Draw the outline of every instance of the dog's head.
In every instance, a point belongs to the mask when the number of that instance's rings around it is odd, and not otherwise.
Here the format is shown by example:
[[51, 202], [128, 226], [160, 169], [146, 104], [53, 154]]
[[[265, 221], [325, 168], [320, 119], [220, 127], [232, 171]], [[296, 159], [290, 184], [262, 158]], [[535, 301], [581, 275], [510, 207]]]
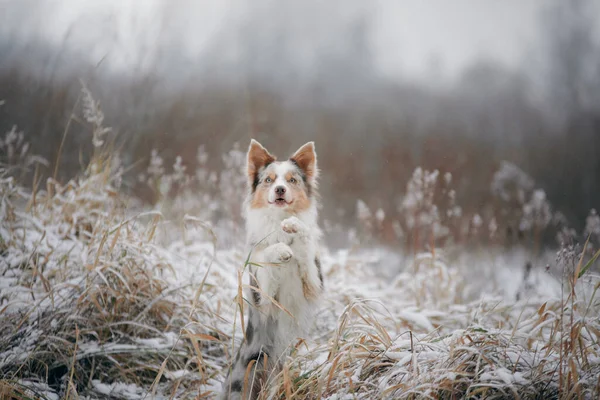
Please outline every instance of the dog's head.
[[247, 171], [250, 194], [249, 206], [253, 209], [268, 208], [284, 210], [296, 214], [309, 209], [313, 204], [318, 177], [317, 160], [314, 143], [310, 142], [304, 145], [286, 161], [277, 161], [275, 156], [271, 155], [258, 141], [252, 140], [247, 155]]

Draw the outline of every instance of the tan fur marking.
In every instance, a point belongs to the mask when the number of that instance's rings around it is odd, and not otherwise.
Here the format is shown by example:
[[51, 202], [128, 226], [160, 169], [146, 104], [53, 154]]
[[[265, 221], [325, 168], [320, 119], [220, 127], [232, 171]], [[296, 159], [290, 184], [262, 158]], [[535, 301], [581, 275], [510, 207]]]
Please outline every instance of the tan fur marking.
[[304, 189], [303, 185], [299, 185], [291, 185], [290, 189], [293, 194], [293, 203], [288, 206], [288, 210], [293, 214], [297, 214], [308, 209], [311, 204], [311, 202], [307, 195], [306, 191]]
[[311, 300], [316, 299], [318, 296], [319, 292], [318, 288], [315, 288], [314, 285], [310, 285], [307, 281], [305, 276], [301, 276], [303, 294], [306, 299]]
[[314, 144], [313, 142], [309, 142], [301, 147], [297, 152], [292, 155], [290, 159], [294, 161], [304, 172], [308, 179], [315, 179], [318, 174]]
[[252, 199], [250, 203], [250, 207], [254, 209], [260, 208], [264, 208], [269, 206], [268, 201], [268, 194], [269, 186], [259, 185], [255, 191], [253, 195]]
[[260, 169], [266, 165], [275, 161], [276, 157], [270, 154], [261, 144], [254, 140], [252, 140], [248, 151], [247, 160], [247, 172], [250, 186], [253, 184], [257, 174], [259, 173]]
[[293, 195], [294, 202], [289, 206], [292, 213], [296, 214], [303, 211], [307, 210], [310, 206], [311, 202], [307, 195], [305, 185], [301, 183], [301, 178], [297, 176], [292, 172], [288, 172], [285, 177], [286, 181], [290, 181], [291, 177], [297, 179], [296, 183], [290, 183], [289, 188]]

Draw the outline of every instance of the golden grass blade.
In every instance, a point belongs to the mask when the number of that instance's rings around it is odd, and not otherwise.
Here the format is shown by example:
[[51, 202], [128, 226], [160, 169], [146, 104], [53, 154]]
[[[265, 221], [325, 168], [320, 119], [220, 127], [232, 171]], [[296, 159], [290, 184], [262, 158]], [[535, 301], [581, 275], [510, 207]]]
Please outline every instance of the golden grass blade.
[[573, 281], [573, 287], [575, 286], [578, 279], [581, 275], [581, 271], [584, 255], [585, 257], [586, 250], [590, 240], [591, 236], [592, 235], [588, 235], [582, 251], [580, 255], [578, 263], [576, 268], [574, 272]]
[[240, 315], [240, 321], [244, 338], [245, 341], [246, 339], [246, 333], [244, 315], [244, 308], [243, 293], [242, 286], [243, 288], [242, 275], [242, 271], [238, 270], [238, 283], [237, 304]]
[[76, 334], [74, 347], [72, 361], [70, 368], [69, 381], [68, 379], [66, 398], [65, 400], [69, 400], [73, 390], [76, 394], [76, 389], [73, 383], [73, 378], [75, 370], [75, 365], [77, 357], [77, 352], [79, 341], [79, 330], [76, 324], [75, 329]]
[[243, 285], [244, 288], [249, 288], [253, 290], [258, 291], [260, 294], [266, 298], [273, 304], [282, 311], [289, 315], [291, 318], [295, 319], [294, 315], [290, 312], [278, 302], [270, 296], [265, 293], [258, 287], [257, 287], [250, 285]]
[[[250, 374], [253, 368], [256, 363], [256, 360], [251, 360], [248, 364], [248, 365], [245, 372], [243, 385], [243, 389], [242, 393], [243, 398], [248, 398], [249, 392], [249, 390], [252, 390], [253, 384], [252, 386], [251, 384], [249, 388], [249, 382]], [[255, 376], [251, 377], [254, 381]]]

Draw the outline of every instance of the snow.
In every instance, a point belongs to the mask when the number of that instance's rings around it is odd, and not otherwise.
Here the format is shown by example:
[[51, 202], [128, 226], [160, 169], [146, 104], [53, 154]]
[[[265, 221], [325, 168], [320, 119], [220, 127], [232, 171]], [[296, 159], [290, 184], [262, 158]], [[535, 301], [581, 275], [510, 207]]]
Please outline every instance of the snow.
[[142, 399], [146, 397], [146, 393], [144, 389], [140, 388], [133, 384], [125, 384], [121, 383], [105, 384], [96, 379], [91, 381], [93, 388], [100, 394], [111, 396], [119, 396], [123, 398], [135, 400], [136, 399]]
[[[58, 195], [29, 213], [5, 200], [25, 195], [11, 180], [2, 179], [1, 243], [8, 243], [0, 260], [0, 311], [22, 323], [18, 337], [0, 349], [0, 370], [9, 369], [35, 356], [40, 343], [59, 337], [66, 321], [79, 323], [83, 316], [67, 313], [94, 290], [105, 308], [94, 315], [111, 329], [117, 326], [145, 327], [142, 335], [129, 337], [119, 329], [101, 340], [90, 334], [79, 335], [75, 354], [72, 341], [61, 341], [71, 363], [99, 355], [122, 368], [116, 356], [135, 357], [142, 353], [177, 354], [183, 357], [163, 369], [163, 380], [153, 388], [96, 376], [91, 381], [93, 394], [131, 399], [146, 398], [153, 389], [159, 398], [165, 397], [174, 381], [187, 383], [198, 393], [218, 392], [231, 356], [240, 345], [242, 333], [237, 306], [238, 272], [242, 272], [247, 255], [243, 245], [243, 230], [231, 220], [208, 224], [213, 199], [200, 200], [206, 208], [195, 214], [185, 207], [190, 192], [172, 202], [173, 209], [125, 209], [95, 174], [56, 188]], [[522, 269], [532, 256], [518, 247], [510, 251], [494, 247], [452, 253], [439, 250], [413, 255], [372, 245], [338, 250], [323, 248], [321, 260], [326, 289], [309, 339], [287, 360], [291, 369], [318, 386], [325, 387], [330, 375], [336, 392], [322, 392], [324, 399], [344, 399], [434, 395], [448, 381], [480, 387], [519, 392], [539, 382], [557, 390], [557, 368], [571, 368], [551, 346], [562, 339], [555, 334], [558, 323], [567, 328], [563, 313], [581, 327], [580, 338], [590, 351], [578, 373], [584, 383], [600, 373], [600, 356], [593, 346], [598, 340], [598, 304], [590, 301], [600, 278], [592, 273], [579, 281], [573, 306], [563, 302], [565, 294], [560, 277], [544, 266], [555, 259], [550, 251], [535, 259], [530, 275], [525, 279]], [[439, 216], [425, 189], [438, 182], [438, 172], [418, 170], [410, 183], [411, 192], [400, 206], [421, 213], [419, 220], [411, 220], [408, 225], [436, 222]], [[136, 288], [153, 283], [161, 286], [155, 298], [145, 298], [132, 315], [119, 315], [116, 289], [133, 295], [129, 300], [138, 302]], [[510, 196], [508, 180], [516, 181], [518, 191], [531, 191], [529, 179], [507, 164], [494, 187], [503, 196]], [[179, 313], [161, 310], [173, 319], [159, 329], [144, 321], [149, 309], [162, 299]], [[548, 220], [545, 196], [534, 191], [529, 216], [543, 226]], [[58, 398], [62, 391], [24, 378], [21, 384], [44, 392], [48, 398]], [[237, 149], [225, 155], [231, 177], [243, 159], [243, 152]], [[149, 176], [164, 174], [162, 160], [154, 153]], [[373, 216], [364, 202], [357, 201], [358, 218], [365, 220]], [[180, 181], [185, 168], [179, 159], [175, 173]], [[240, 198], [236, 187], [227, 189], [228, 198]], [[193, 344], [197, 345], [203, 359], [199, 368]], [[124, 267], [130, 262], [142, 266], [133, 272]], [[377, 210], [374, 217], [381, 222], [386, 216]], [[147, 368], [154, 371], [162, 364], [162, 359]], [[85, 235], [80, 233], [88, 222], [91, 226]], [[15, 218], [4, 218], [15, 207]], [[199, 150], [199, 156], [205, 163], [207, 155]], [[84, 324], [77, 327], [82, 332], [89, 328]]]
[[406, 310], [405, 311], [401, 311], [398, 315], [399, 318], [408, 321], [412, 322], [422, 328], [429, 332], [435, 330], [434, 326], [431, 323], [427, 317], [422, 314], [418, 312], [414, 312]]

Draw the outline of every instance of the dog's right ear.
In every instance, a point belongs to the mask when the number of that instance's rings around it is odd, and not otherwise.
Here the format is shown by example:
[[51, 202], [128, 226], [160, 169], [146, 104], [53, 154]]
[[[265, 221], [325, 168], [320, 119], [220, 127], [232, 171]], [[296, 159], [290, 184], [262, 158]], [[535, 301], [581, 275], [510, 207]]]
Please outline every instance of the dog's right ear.
[[260, 143], [253, 139], [252, 138], [247, 155], [247, 172], [249, 184], [254, 190], [258, 184], [258, 181], [260, 170], [277, 159], [267, 151]]

